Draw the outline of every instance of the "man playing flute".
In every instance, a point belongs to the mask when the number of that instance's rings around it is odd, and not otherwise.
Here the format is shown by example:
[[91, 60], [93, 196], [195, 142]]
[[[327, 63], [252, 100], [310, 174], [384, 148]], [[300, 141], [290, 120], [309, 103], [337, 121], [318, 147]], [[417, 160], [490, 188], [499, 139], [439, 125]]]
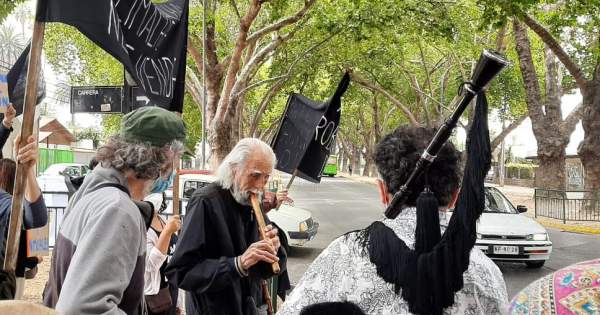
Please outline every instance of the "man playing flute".
[[[186, 300], [188, 314], [266, 314], [266, 300], [261, 287], [261, 282], [273, 276], [271, 264], [277, 261], [284, 272], [286, 264], [286, 253], [280, 245], [277, 229], [270, 226], [267, 217], [266, 240], [259, 240], [259, 231], [250, 201], [251, 194], [262, 195], [265, 187], [274, 168], [276, 158], [269, 145], [258, 139], [247, 138], [241, 140], [225, 158], [216, 171], [216, 182], [197, 190], [189, 201], [183, 227], [175, 253], [167, 269], [167, 277], [180, 288], [187, 291]], [[268, 211], [287, 199], [287, 193], [277, 195], [276, 201], [263, 202], [263, 210]]]

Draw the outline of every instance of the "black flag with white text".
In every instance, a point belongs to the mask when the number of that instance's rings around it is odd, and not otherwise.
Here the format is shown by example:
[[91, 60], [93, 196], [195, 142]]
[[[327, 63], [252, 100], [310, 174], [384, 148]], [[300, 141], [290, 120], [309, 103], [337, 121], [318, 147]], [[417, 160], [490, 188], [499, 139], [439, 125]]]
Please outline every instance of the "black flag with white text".
[[320, 183], [323, 170], [330, 154], [334, 149], [341, 116], [341, 98], [346, 91], [350, 83], [350, 76], [347, 72], [340, 81], [333, 96], [325, 102], [319, 102], [311, 100], [300, 94], [293, 94], [289, 97], [281, 124], [271, 145], [277, 158], [276, 169], [291, 174], [297, 172], [297, 176], [306, 180], [316, 183]]
[[149, 0], [38, 0], [43, 2], [36, 17], [43, 22], [61, 22], [75, 27], [87, 37], [122, 63], [127, 71], [131, 74], [153, 104], [178, 112], [182, 112], [185, 83], [185, 71], [188, 25], [188, 0], [170, 0], [155, 5]]

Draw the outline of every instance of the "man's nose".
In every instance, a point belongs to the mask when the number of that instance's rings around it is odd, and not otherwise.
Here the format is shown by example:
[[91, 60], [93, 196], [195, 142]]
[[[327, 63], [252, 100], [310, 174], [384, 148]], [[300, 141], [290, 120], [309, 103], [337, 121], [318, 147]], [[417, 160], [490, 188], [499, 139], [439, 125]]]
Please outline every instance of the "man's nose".
[[268, 181], [268, 179], [262, 179], [258, 181], [258, 183], [259, 187], [256, 187], [262, 191], [266, 185]]

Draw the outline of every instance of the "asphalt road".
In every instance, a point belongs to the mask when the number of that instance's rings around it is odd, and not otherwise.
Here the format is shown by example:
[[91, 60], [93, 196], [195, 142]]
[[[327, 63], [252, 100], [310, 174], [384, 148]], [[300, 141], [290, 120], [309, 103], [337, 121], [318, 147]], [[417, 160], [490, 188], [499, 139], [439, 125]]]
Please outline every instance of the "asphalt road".
[[[356, 182], [350, 179], [337, 177], [335, 178], [324, 178], [321, 184], [316, 185], [300, 179], [296, 180], [290, 190], [290, 195], [295, 201], [295, 206], [310, 210], [320, 225], [318, 235], [303, 247], [293, 247], [289, 256], [288, 269], [293, 286], [298, 281], [303, 273], [320, 252], [333, 240], [346, 232], [364, 227], [383, 216], [383, 206], [379, 199], [377, 189], [374, 185]], [[527, 269], [524, 264], [508, 263], [502, 263], [498, 264], [504, 275], [509, 296], [511, 297], [528, 284], [536, 279], [561, 268], [576, 262], [597, 258], [600, 254], [600, 236], [578, 234], [549, 229], [550, 238], [553, 243], [553, 252], [550, 259], [546, 262], [545, 266], [539, 269]]]

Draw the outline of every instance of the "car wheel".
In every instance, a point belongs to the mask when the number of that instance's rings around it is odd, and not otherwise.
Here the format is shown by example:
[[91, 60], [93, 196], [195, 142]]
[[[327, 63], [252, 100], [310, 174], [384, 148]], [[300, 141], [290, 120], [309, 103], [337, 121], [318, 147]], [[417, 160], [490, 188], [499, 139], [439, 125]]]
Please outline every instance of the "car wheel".
[[543, 267], [543, 266], [545, 263], [545, 261], [543, 260], [541, 261], [534, 261], [526, 262], [527, 267], [529, 268], [533, 268], [537, 269]]

